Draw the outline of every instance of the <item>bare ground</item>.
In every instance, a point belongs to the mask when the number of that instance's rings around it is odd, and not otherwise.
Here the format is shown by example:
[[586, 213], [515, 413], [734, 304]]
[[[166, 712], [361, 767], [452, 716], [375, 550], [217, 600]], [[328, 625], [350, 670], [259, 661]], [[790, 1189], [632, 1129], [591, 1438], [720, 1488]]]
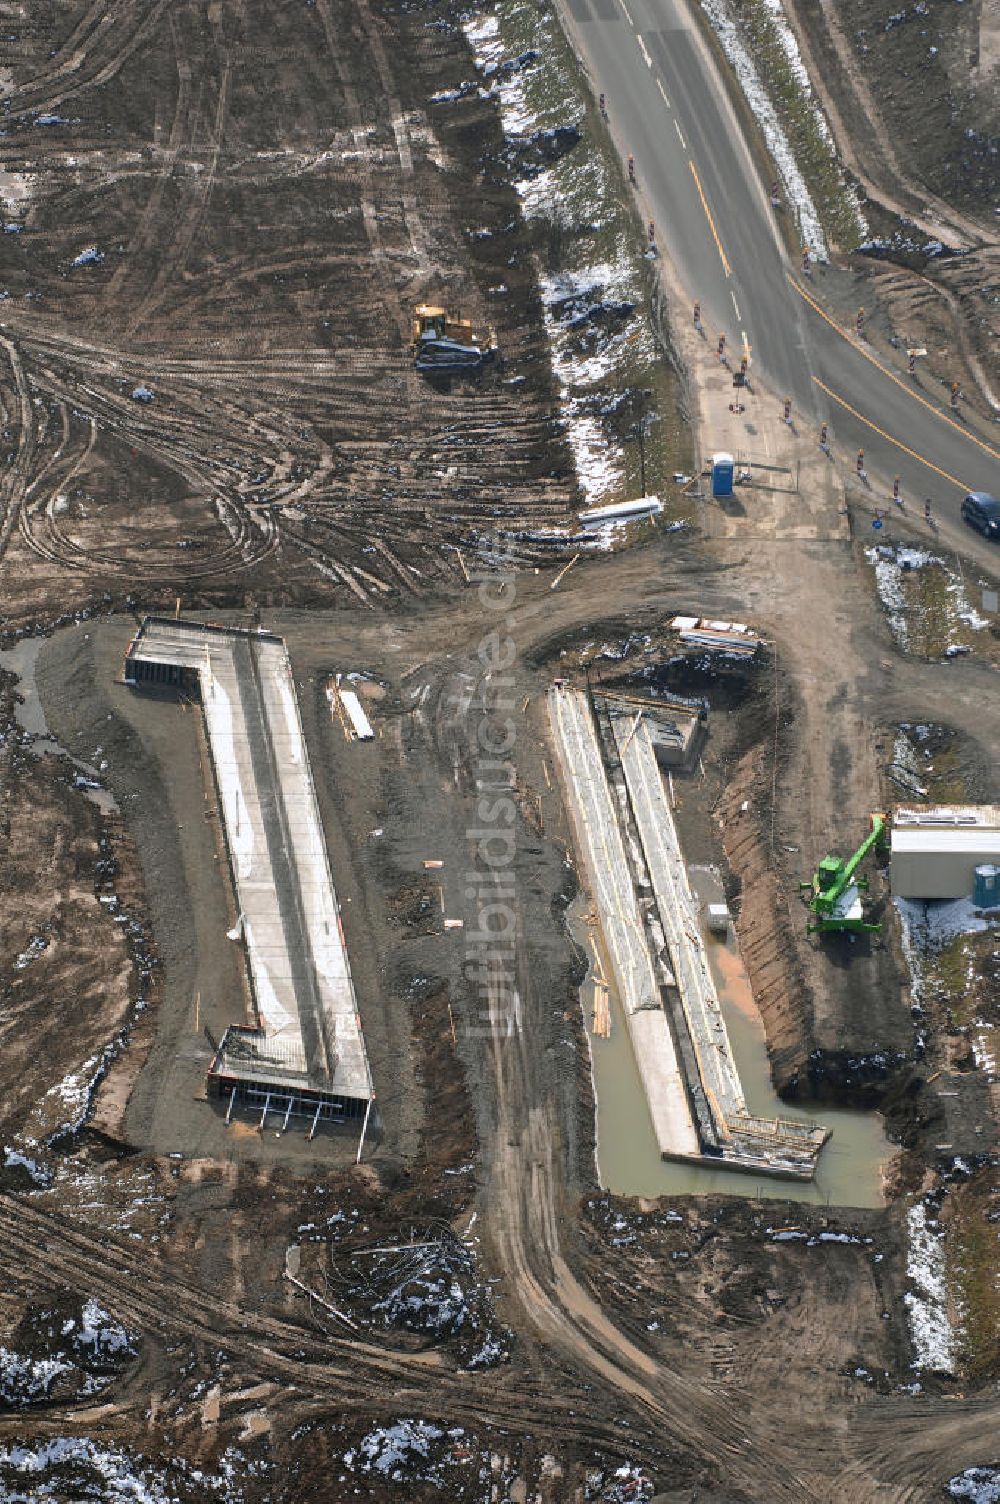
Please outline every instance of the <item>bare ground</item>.
[[[887, 0], [875, 4], [786, 1], [785, 7], [844, 161], [865, 194], [873, 234], [885, 240], [885, 254], [871, 263], [876, 291], [903, 343], [927, 347], [929, 368], [938, 381], [960, 380], [970, 399], [986, 413], [995, 413], [1000, 396], [996, 287], [999, 271], [995, 210], [1000, 200], [998, 77], [987, 5], [898, 6]], [[948, 255], [925, 254], [930, 242], [940, 242]]]

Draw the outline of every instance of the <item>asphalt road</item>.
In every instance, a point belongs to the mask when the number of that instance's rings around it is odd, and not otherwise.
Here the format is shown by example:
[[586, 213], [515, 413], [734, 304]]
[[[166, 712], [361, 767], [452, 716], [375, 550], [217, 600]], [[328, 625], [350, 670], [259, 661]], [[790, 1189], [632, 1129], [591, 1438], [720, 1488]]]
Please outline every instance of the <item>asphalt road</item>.
[[917, 389], [902, 365], [896, 368], [826, 318], [808, 299], [822, 302], [824, 280], [844, 274], [814, 265], [809, 280], [787, 259], [767, 190], [751, 157], [712, 56], [685, 0], [561, 0], [569, 29], [586, 64], [595, 90], [606, 92], [613, 136], [623, 155], [634, 154], [639, 196], [646, 212], [655, 222], [658, 247], [672, 260], [692, 300], [699, 298], [709, 340], [724, 332], [733, 365], [747, 348], [752, 378], [793, 399], [793, 421], [815, 427], [827, 420], [835, 450], [850, 462], [862, 447], [875, 501], [884, 504], [896, 473], [911, 510], [922, 511], [923, 497], [931, 496], [943, 539], [997, 569], [1000, 551], [959, 523], [959, 502], [967, 489], [985, 489], [1000, 495], [1000, 424], [993, 431], [952, 415], [934, 396]]

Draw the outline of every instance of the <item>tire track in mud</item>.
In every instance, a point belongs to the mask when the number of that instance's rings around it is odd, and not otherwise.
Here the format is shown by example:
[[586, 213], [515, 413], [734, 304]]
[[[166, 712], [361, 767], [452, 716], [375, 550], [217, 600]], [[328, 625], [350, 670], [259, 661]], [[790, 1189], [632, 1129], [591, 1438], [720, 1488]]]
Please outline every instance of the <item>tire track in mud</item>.
[[335, 1396], [340, 1410], [397, 1417], [411, 1403], [477, 1427], [498, 1427], [523, 1436], [536, 1432], [540, 1405], [547, 1409], [547, 1434], [578, 1447], [603, 1446], [611, 1455], [650, 1456], [650, 1448], [642, 1438], [623, 1433], [619, 1425], [588, 1413], [587, 1392], [568, 1383], [558, 1397], [551, 1396], [545, 1375], [523, 1369], [474, 1373], [450, 1368], [438, 1353], [395, 1350], [334, 1335], [317, 1337], [315, 1332], [279, 1318], [255, 1315], [167, 1271], [158, 1254], [124, 1245], [108, 1233], [90, 1233], [9, 1193], [0, 1193], [0, 1231], [4, 1236], [11, 1276], [27, 1283], [63, 1284], [81, 1292], [94, 1292], [121, 1319], [141, 1331], [186, 1338], [213, 1355], [222, 1352], [254, 1374], [275, 1377], [288, 1386], [321, 1393], [304, 1401], [304, 1409], [329, 1412], [329, 1397]]
[[[125, 337], [131, 337], [140, 325], [150, 320], [164, 300], [170, 284], [181, 270], [208, 209], [215, 184], [222, 149], [231, 77], [231, 65], [226, 57], [222, 63], [222, 70], [212, 128], [207, 168], [194, 179], [188, 207], [174, 230], [170, 245], [163, 255], [151, 287], [133, 308], [125, 325]], [[173, 175], [174, 167], [172, 162], [169, 175]]]
[[0, 567], [2, 567], [13, 529], [18, 523], [27, 489], [36, 440], [36, 430], [31, 395], [18, 349], [12, 340], [5, 335], [0, 335], [0, 346], [6, 355], [12, 373], [19, 409], [19, 417], [16, 452], [12, 461], [0, 476]]
[[378, 73], [389, 112], [398, 155], [401, 177], [401, 194], [408, 235], [421, 275], [430, 269], [426, 234], [419, 211], [414, 186], [414, 169], [408, 129], [383, 41], [367, 0], [356, 0], [355, 12], [364, 33]]
[[[74, 49], [49, 71], [21, 84], [11, 100], [11, 113], [15, 115], [51, 113], [66, 100], [86, 90], [100, 86], [115, 76], [156, 26], [172, 0], [151, 0], [145, 8], [136, 0], [124, 0], [108, 5], [101, 0], [87, 14], [59, 52], [64, 52], [75, 41]], [[114, 37], [108, 57], [104, 50], [108, 35], [119, 22], [125, 30], [125, 37]], [[75, 76], [64, 87], [53, 90], [53, 82], [70, 74]], [[30, 98], [33, 91], [40, 93], [38, 98]], [[83, 31], [92, 20], [89, 31]], [[129, 19], [133, 24], [126, 29]]]
[[130, 262], [153, 246], [158, 233], [157, 228], [161, 206], [167, 183], [174, 171], [179, 152], [184, 144], [193, 145], [192, 74], [190, 63], [180, 55], [175, 16], [171, 14], [168, 18], [178, 77], [177, 97], [170, 135], [161, 159], [161, 167], [129, 243], [127, 258], [120, 263], [109, 282], [104, 301], [113, 307], [123, 300], [125, 283], [130, 274]]
[[[537, 475], [539, 449], [550, 436], [547, 416], [490, 389], [436, 397], [433, 428], [400, 433], [397, 414], [407, 400], [408, 363], [403, 356], [378, 349], [281, 348], [262, 355], [172, 357], [119, 348], [48, 326], [36, 317], [20, 338], [34, 385], [115, 437], [153, 456], [212, 500], [231, 536], [231, 545], [188, 563], [173, 553], [158, 563], [126, 545], [113, 552], [81, 546], [59, 523], [52, 503], [30, 507], [20, 526], [26, 544], [49, 563], [107, 574], [129, 572], [146, 581], [206, 579], [257, 564], [285, 541], [328, 578], [368, 605], [368, 588], [422, 593], [421, 577], [406, 556], [438, 555], [451, 546], [478, 548], [484, 506], [508, 531], [529, 530], [543, 522], [550, 506], [561, 521], [566, 507], [558, 486]], [[143, 381], [152, 365], [161, 397], [154, 408], [137, 405], [127, 393], [129, 383]], [[498, 446], [505, 447], [507, 487], [501, 490], [494, 473]], [[369, 554], [367, 584], [353, 565]], [[373, 509], [379, 514], [380, 537], [370, 539]]]
[[[231, 471], [228, 484], [197, 447], [183, 441], [182, 435], [165, 433], [163, 424], [143, 420], [129, 398], [109, 394], [80, 379], [73, 369], [65, 377], [38, 361], [31, 370], [36, 385], [97, 425], [149, 453], [183, 477], [194, 491], [207, 491], [222, 511], [219, 519], [230, 535], [230, 543], [216, 550], [211, 558], [185, 563], [173, 555], [162, 563], [121, 553], [84, 548], [69, 537], [58, 524], [51, 503], [21, 515], [21, 533], [30, 548], [49, 562], [72, 568], [129, 576], [149, 582], [164, 580], [193, 581], [251, 568], [272, 553], [279, 543], [276, 524], [268, 511], [253, 512], [244, 504], [236, 486], [239, 476]], [[60, 351], [60, 341], [47, 338], [38, 341], [46, 353]], [[97, 351], [80, 341], [84, 349], [73, 352], [93, 364]], [[108, 365], [120, 379], [122, 374], [120, 362], [109, 358]], [[245, 435], [245, 417], [239, 435]]]
[[[322, 25], [327, 46], [342, 90], [350, 130], [360, 162], [360, 199], [362, 216], [372, 256], [381, 269], [380, 278], [386, 298], [387, 310], [396, 325], [404, 345], [409, 345], [411, 334], [409, 314], [403, 310], [399, 298], [391, 294], [393, 279], [388, 255], [383, 244], [379, 228], [374, 197], [368, 137], [370, 127], [359, 105], [358, 93], [352, 77], [352, 71], [337, 42], [337, 30], [329, 0], [316, 0], [316, 10]], [[415, 378], [411, 372], [410, 388], [412, 396]]]
[[1000, 1426], [1000, 1404], [992, 1397], [965, 1401], [959, 1413], [953, 1399], [925, 1396], [902, 1407], [897, 1404], [890, 1408], [885, 1399], [872, 1400], [871, 1408], [855, 1419], [851, 1429], [851, 1462], [831, 1476], [830, 1489], [824, 1497], [832, 1504], [842, 1501], [890, 1500], [894, 1504], [915, 1504], [941, 1492], [948, 1477], [967, 1467], [993, 1462], [995, 1450], [991, 1444]]

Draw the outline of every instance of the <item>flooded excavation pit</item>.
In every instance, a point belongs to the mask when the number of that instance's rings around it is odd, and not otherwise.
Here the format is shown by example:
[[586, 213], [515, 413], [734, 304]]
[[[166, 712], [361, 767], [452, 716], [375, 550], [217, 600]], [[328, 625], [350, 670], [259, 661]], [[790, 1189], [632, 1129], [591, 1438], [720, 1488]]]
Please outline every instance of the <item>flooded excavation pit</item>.
[[616, 1193], [650, 1196], [679, 1192], [748, 1194], [750, 1176], [758, 1195], [874, 1206], [882, 1202], [881, 1166], [891, 1153], [875, 1115], [824, 1109], [822, 1125], [779, 1100], [773, 1091], [762, 1025], [727, 914], [721, 880], [711, 868], [688, 868], [680, 849], [668, 797], [655, 704], [588, 696], [559, 683], [549, 694], [550, 721], [592, 908], [573, 921], [593, 962], [584, 997], [594, 999], [591, 1050], [597, 1108], [598, 1163], [602, 1184]]

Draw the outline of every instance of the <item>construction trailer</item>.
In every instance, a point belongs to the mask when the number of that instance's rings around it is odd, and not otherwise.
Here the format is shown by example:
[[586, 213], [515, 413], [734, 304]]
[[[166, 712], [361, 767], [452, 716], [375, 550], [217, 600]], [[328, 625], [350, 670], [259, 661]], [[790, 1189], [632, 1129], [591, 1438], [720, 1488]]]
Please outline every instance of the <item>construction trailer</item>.
[[891, 835], [891, 888], [894, 897], [927, 901], [972, 898], [976, 884], [976, 868], [1000, 864], [1000, 805], [985, 805], [949, 805], [929, 807], [898, 807], [894, 814]]
[[227, 1101], [227, 1123], [237, 1108], [259, 1116], [262, 1128], [271, 1112], [311, 1119], [310, 1138], [321, 1122], [363, 1117], [362, 1143], [374, 1110], [374, 1091], [357, 1002], [291, 670], [283, 640], [273, 633], [147, 616], [126, 653], [124, 680], [138, 689], [174, 689], [200, 704], [237, 918], [227, 937], [242, 948], [256, 1028], [230, 1027], [215, 1050], [208, 1074], [207, 1095]]

